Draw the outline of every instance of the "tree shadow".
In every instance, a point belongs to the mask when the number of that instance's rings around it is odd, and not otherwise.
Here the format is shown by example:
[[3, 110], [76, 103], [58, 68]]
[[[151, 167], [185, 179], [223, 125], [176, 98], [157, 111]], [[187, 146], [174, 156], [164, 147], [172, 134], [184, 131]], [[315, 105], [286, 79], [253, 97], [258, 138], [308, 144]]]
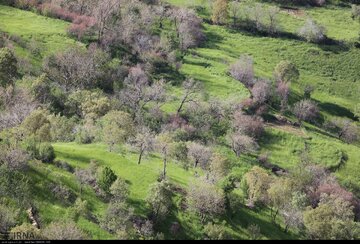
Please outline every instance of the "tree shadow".
[[218, 43], [222, 42], [224, 39], [224, 37], [218, 34], [213, 32], [214, 31], [207, 31], [205, 34], [206, 38], [205, 40], [200, 47], [205, 48], [215, 49], [219, 48]]
[[319, 103], [319, 106], [321, 110], [325, 111], [330, 114], [334, 116], [342, 117], [346, 117], [354, 121], [356, 121], [356, 117], [355, 116], [349, 109], [337, 104], [326, 102], [324, 103]]

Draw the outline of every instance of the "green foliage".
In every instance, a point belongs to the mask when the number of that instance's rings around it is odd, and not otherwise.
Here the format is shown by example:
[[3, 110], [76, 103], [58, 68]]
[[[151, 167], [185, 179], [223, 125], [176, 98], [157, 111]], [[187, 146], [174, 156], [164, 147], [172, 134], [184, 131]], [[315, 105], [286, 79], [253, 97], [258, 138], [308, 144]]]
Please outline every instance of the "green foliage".
[[267, 191], [270, 186], [271, 180], [272, 182], [272, 177], [263, 169], [257, 166], [254, 166], [250, 171], [245, 174], [246, 184], [248, 187], [248, 200], [247, 205], [253, 208], [256, 203], [263, 203], [266, 201], [267, 195]]
[[166, 218], [169, 213], [172, 206], [172, 194], [171, 187], [169, 183], [165, 181], [161, 181], [150, 186], [149, 192], [146, 200], [152, 212], [152, 216], [155, 222], [158, 223]]
[[85, 90], [78, 90], [70, 95], [67, 100], [65, 105], [68, 115], [76, 115], [82, 118], [95, 120], [105, 115], [109, 111], [111, 106], [109, 98], [105, 96], [105, 94], [100, 90], [91, 90], [93, 91]]
[[17, 60], [12, 51], [8, 48], [3, 48], [1, 49], [0, 50], [0, 86], [4, 87], [12, 83], [17, 74]]
[[212, 21], [216, 24], [226, 24], [228, 20], [228, 0], [215, 0], [213, 7]]
[[51, 129], [50, 122], [47, 117], [48, 115], [48, 111], [40, 109], [38, 109], [33, 112], [26, 118], [22, 124], [22, 126], [25, 130], [25, 134], [26, 133], [28, 137], [34, 137], [37, 142], [50, 142], [51, 140], [50, 127]]
[[5, 233], [10, 230], [11, 227], [15, 226], [16, 222], [17, 214], [18, 214], [16, 210], [15, 212], [14, 209], [8, 207], [1, 204], [0, 205], [0, 231], [1, 233]]
[[210, 240], [227, 240], [231, 239], [227, 232], [225, 228], [226, 223], [225, 221], [220, 224], [218, 224], [208, 223], [204, 228], [204, 233], [206, 233], [206, 237]]
[[129, 138], [135, 134], [134, 123], [132, 119], [130, 114], [120, 111], [111, 111], [105, 115], [102, 119], [102, 137], [104, 142], [108, 145], [111, 152], [116, 144], [120, 144], [126, 142]]
[[49, 163], [53, 162], [53, 161], [55, 158], [55, 154], [54, 149], [50, 143], [40, 143], [38, 146], [37, 152], [36, 159], [43, 161], [41, 162]]
[[110, 192], [112, 196], [112, 201], [119, 202], [124, 202], [127, 200], [130, 193], [129, 187], [125, 180], [121, 179], [122, 178], [117, 178], [115, 182], [111, 185], [110, 190]]
[[299, 79], [300, 74], [299, 71], [296, 66], [292, 63], [288, 61], [281, 61], [275, 68], [275, 76], [277, 80], [284, 82], [297, 82]]
[[323, 198], [318, 207], [314, 209], [310, 208], [304, 212], [304, 223], [309, 235], [313, 239], [325, 239], [329, 240], [336, 239], [344, 239], [342, 240], [351, 239], [358, 236], [359, 230], [358, 224], [354, 222], [354, 215], [353, 208], [350, 203], [340, 198], [332, 198], [326, 197], [325, 199]]
[[110, 193], [110, 189], [113, 183], [116, 181], [117, 177], [110, 167], [103, 167], [98, 170], [97, 177], [97, 183], [102, 190], [106, 193]]

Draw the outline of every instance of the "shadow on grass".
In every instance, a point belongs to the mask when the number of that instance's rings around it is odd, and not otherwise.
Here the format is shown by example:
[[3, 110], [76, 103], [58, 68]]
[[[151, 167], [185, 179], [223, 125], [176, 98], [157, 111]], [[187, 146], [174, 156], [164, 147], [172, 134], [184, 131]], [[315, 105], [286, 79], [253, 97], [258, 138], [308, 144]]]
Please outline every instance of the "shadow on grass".
[[[247, 207], [243, 205], [238, 208], [238, 210], [236, 213], [226, 219], [233, 229], [240, 231], [239, 226], [241, 226], [246, 229], [249, 225], [255, 224], [260, 227], [261, 234], [267, 238], [274, 240], [293, 239], [297, 239], [296, 236], [291, 233], [285, 233], [278, 224], [276, 224], [271, 221], [266, 221], [256, 216], [266, 216], [270, 219], [271, 217], [266, 214], [264, 209], [258, 207], [252, 210], [247, 208]], [[255, 214], [250, 214], [253, 212]]]
[[77, 155], [60, 151], [56, 150], [55, 149], [55, 153], [57, 158], [61, 158], [72, 161], [77, 162], [89, 164], [92, 159], [96, 159], [94, 158], [81, 155]]
[[356, 120], [355, 116], [349, 109], [339, 105], [332, 103], [327, 102], [325, 103], [319, 103], [319, 106], [321, 110], [325, 111], [330, 114], [334, 116], [342, 117], [346, 117], [354, 121]]

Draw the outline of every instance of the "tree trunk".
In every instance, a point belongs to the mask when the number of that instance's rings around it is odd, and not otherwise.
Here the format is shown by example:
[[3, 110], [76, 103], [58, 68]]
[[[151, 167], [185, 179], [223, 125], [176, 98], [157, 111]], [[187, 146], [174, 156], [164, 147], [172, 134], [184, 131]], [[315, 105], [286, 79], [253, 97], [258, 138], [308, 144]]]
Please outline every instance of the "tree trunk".
[[198, 161], [197, 159], [194, 164], [194, 168], [197, 168], [199, 162]]
[[143, 155], [143, 151], [141, 151], [138, 159], [138, 165], [142, 164], [141, 163], [142, 157]]
[[167, 159], [165, 156], [163, 163], [164, 164], [163, 167], [163, 177], [165, 180], [166, 176], [166, 171], [167, 163]]

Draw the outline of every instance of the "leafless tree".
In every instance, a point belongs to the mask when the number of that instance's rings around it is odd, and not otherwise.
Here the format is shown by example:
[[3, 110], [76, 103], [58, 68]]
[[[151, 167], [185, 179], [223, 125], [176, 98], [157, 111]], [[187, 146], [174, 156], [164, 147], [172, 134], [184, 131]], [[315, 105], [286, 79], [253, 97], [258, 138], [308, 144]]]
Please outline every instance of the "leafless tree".
[[234, 113], [233, 126], [234, 131], [239, 132], [244, 135], [247, 135], [253, 138], [258, 139], [262, 134], [264, 130], [263, 122], [261, 118], [248, 115], [247, 115], [240, 111], [238, 111]]
[[188, 145], [188, 157], [190, 160], [194, 162], [194, 168], [196, 168], [199, 164], [201, 167], [201, 168], [205, 169], [207, 168], [211, 158], [212, 154], [211, 150], [208, 148], [207, 147], [195, 142], [190, 142]]
[[177, 29], [178, 37], [180, 41], [180, 49], [184, 51], [189, 48], [197, 46], [204, 40], [205, 36], [202, 31], [202, 22], [200, 18], [196, 14], [193, 10], [191, 10], [184, 8], [177, 9], [173, 9], [171, 15], [172, 15]]
[[245, 152], [249, 152], [253, 151], [258, 148], [258, 146], [254, 139], [246, 135], [244, 135], [238, 132], [232, 133], [234, 134], [229, 135], [229, 141], [231, 145], [231, 147], [233, 151], [236, 155], [238, 157], [240, 157], [241, 154]]
[[304, 121], [308, 121], [311, 122], [315, 120], [319, 115], [319, 110], [317, 106], [313, 101], [309, 100], [303, 100], [295, 104], [293, 111], [298, 120], [300, 124]]
[[97, 29], [97, 34], [98, 42], [101, 43], [103, 39], [105, 32], [109, 30], [115, 22], [115, 20], [119, 17], [116, 15], [120, 13], [120, 7], [121, 1], [119, 0], [100, 0], [102, 1], [98, 1], [94, 9], [93, 10], [93, 14], [91, 14], [95, 17]]
[[177, 114], [181, 113], [185, 104], [189, 102], [196, 102], [196, 94], [201, 91], [202, 87], [200, 83], [196, 81], [192, 78], [185, 80], [183, 85], [184, 93], [179, 107], [177, 110]]
[[14, 170], [23, 171], [27, 169], [28, 161], [30, 157], [25, 151], [19, 148], [13, 146], [1, 145], [0, 148], [0, 165], [4, 165], [9, 169]]
[[165, 100], [165, 94], [164, 81], [161, 80], [150, 85], [150, 81], [148, 77], [141, 67], [139, 65], [130, 69], [129, 75], [124, 81], [124, 89], [120, 92], [119, 97], [122, 103], [130, 108], [133, 112], [135, 117], [139, 118], [141, 112], [148, 103], [153, 102], [160, 102]]
[[140, 129], [135, 137], [136, 138], [131, 139], [130, 142], [138, 151], [139, 153], [138, 163], [140, 166], [143, 157], [145, 154], [153, 150], [154, 150], [155, 142], [153, 133], [147, 128], [144, 127]]
[[95, 88], [97, 80], [104, 75], [100, 67], [107, 61], [108, 56], [99, 49], [95, 47], [92, 47], [85, 51], [79, 48], [71, 48], [66, 51], [50, 57], [45, 61], [44, 65], [44, 69], [47, 74], [49, 79], [59, 84], [65, 91], [69, 91], [72, 89]]
[[280, 99], [280, 105], [282, 114], [283, 113], [285, 112], [288, 106], [288, 101], [290, 93], [290, 83], [282, 81], [280, 81], [277, 83], [276, 92]]
[[359, 140], [360, 135], [359, 134], [359, 129], [357, 125], [353, 122], [348, 119], [332, 119], [331, 121], [327, 123], [326, 127], [337, 134], [338, 138], [346, 142], [347, 143], [353, 143]]
[[212, 218], [217, 216], [221, 216], [225, 211], [225, 199], [223, 191], [215, 186], [203, 180], [199, 180], [191, 183], [189, 189], [187, 199], [190, 209], [196, 212], [201, 218], [203, 222], [208, 218]]
[[266, 80], [258, 80], [254, 85], [251, 90], [254, 102], [255, 102], [259, 105], [261, 105], [265, 103], [271, 98], [272, 92], [272, 87], [270, 81]]
[[230, 73], [233, 78], [239, 81], [249, 88], [253, 86], [254, 84], [254, 73], [253, 60], [250, 56], [242, 55], [235, 63], [230, 66]]
[[7, 128], [11, 128], [16, 126], [22, 123], [29, 114], [37, 107], [36, 103], [32, 101], [31, 97], [25, 89], [14, 87], [9, 87], [5, 89], [0, 88], [0, 102], [3, 106], [3, 111], [0, 111], [0, 131]]

